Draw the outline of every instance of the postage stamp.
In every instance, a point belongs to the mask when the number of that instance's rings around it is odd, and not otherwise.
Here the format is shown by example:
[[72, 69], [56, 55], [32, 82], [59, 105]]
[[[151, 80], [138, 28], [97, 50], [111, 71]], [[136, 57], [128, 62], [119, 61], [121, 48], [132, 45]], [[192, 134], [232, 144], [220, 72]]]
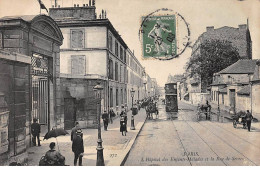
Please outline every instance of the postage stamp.
[[143, 59], [147, 59], [170, 60], [179, 57], [186, 49], [186, 48], [190, 46], [190, 34], [191, 36], [189, 25], [181, 14], [170, 9], [166, 8], [161, 8], [141, 18], [141, 24], [139, 32], [139, 40], [141, 41], [142, 53]]
[[[168, 15], [164, 16], [152, 16], [146, 19], [145, 23], [142, 25], [143, 35], [142, 40], [143, 38], [143, 55], [145, 58], [154, 57], [162, 57], [176, 55], [176, 47], [177, 49], [176, 42], [176, 20], [175, 15]], [[145, 19], [145, 17], [142, 18]]]

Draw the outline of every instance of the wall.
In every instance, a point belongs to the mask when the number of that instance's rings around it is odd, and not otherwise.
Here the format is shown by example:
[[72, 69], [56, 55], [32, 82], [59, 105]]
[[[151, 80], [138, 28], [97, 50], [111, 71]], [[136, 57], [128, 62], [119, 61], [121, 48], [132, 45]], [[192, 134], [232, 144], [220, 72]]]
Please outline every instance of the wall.
[[[259, 119], [260, 119], [260, 96], [259, 98], [260, 94], [260, 82], [256, 82], [258, 83], [253, 83], [252, 88], [252, 115]], [[249, 110], [251, 110], [250, 108]]]
[[236, 97], [237, 95], [236, 102], [236, 112], [249, 110], [250, 112], [251, 108], [251, 99], [249, 95], [238, 95], [237, 93]]
[[[9, 118], [8, 131], [9, 151], [4, 154], [0, 154], [0, 165], [7, 165], [15, 159], [12, 158], [20, 159], [23, 163], [27, 158], [26, 148], [29, 144], [30, 140], [29, 129], [30, 119], [30, 115], [29, 108], [30, 110], [29, 88], [30, 80], [29, 76], [29, 72], [30, 68], [28, 63], [23, 63], [16, 61], [7, 60], [5, 59], [0, 59], [0, 84], [1, 88], [0, 87], [0, 92], [4, 93], [6, 102], [8, 106], [8, 110], [10, 111]], [[4, 55], [6, 55], [0, 52], [0, 58]], [[2, 139], [5, 137], [2, 135]]]
[[[84, 45], [83, 49], [92, 48], [106, 48], [107, 44], [106, 37], [107, 37], [106, 32], [107, 34], [107, 28], [103, 26], [104, 27], [100, 26], [98, 27], [95, 26], [91, 27], [75, 27], [65, 28], [61, 28], [62, 33], [64, 37], [63, 46], [62, 44], [61, 49], [70, 49], [71, 47], [70, 43], [71, 37], [71, 30], [78, 29], [83, 30], [84, 34]], [[80, 49], [76, 49], [74, 50], [78, 50]]]
[[85, 69], [85, 74], [95, 74], [103, 76], [107, 76], [107, 68], [106, 70], [107, 62], [107, 55], [105, 50], [97, 50], [93, 51], [71, 51], [63, 52], [61, 53], [61, 57], [62, 59], [60, 61], [61, 67], [60, 72], [66, 74], [71, 74], [71, 65], [70, 67], [71, 61], [71, 55], [83, 55], [85, 56], [86, 66], [85, 64], [86, 71]]

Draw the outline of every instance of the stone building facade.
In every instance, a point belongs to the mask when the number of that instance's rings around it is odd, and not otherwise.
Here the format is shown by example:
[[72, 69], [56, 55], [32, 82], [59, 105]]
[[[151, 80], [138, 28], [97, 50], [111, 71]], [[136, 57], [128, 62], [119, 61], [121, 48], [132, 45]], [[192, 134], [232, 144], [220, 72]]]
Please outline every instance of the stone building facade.
[[229, 113], [233, 114], [240, 111], [252, 110], [251, 106], [251, 96], [255, 94], [251, 90], [250, 82], [252, 81], [256, 65], [257, 60], [242, 59], [233, 64], [219, 72], [215, 74], [213, 78], [213, 82], [211, 85], [211, 99], [212, 107], [216, 109], [219, 105], [221, 111], [229, 112]]
[[1, 86], [1, 91], [5, 96], [9, 113], [8, 138], [9, 144], [7, 153], [1, 157], [10, 159], [7, 162], [6, 160], [0, 161], [7, 164], [13, 160], [15, 161], [22, 162], [26, 159], [26, 148], [29, 147], [31, 142], [30, 127], [33, 118], [37, 118], [42, 126], [43, 132], [49, 130], [54, 127], [63, 127], [63, 116], [60, 107], [60, 96], [59, 61], [59, 48], [63, 41], [63, 37], [59, 28], [52, 18], [45, 15], [39, 15], [35, 16], [20, 16], [0, 18], [0, 49], [8, 52], [1, 51], [1, 76], [0, 80]]
[[101, 112], [108, 111], [111, 107], [116, 112], [120, 112], [122, 107], [127, 105], [129, 108], [130, 88], [134, 86], [136, 89], [136, 99], [139, 91], [139, 99], [143, 98], [142, 89], [142, 76], [143, 68], [133, 54], [129, 54], [129, 49], [124, 41], [107, 18], [104, 10], [98, 19], [96, 15], [96, 7], [92, 4], [87, 5], [83, 4], [85, 6], [80, 6], [56, 8], [51, 8], [49, 14], [57, 23], [61, 30], [64, 37], [64, 42], [61, 48], [61, 58], [60, 62], [61, 68], [61, 105], [63, 108], [65, 120], [65, 129], [71, 129], [75, 121], [79, 121], [81, 128], [97, 128], [96, 119], [97, 111], [93, 88], [100, 81], [104, 88], [102, 91]]

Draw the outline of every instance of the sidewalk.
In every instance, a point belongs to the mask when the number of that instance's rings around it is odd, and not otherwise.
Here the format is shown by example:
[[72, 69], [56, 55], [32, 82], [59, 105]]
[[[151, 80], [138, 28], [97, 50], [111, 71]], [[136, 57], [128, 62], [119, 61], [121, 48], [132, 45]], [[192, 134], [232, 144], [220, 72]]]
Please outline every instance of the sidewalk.
[[[127, 114], [128, 118], [127, 126], [128, 128], [127, 136], [123, 136], [119, 130], [120, 126], [120, 118], [116, 118], [113, 122], [113, 124], [109, 123], [108, 127], [108, 131], [104, 131], [103, 126], [101, 131], [102, 135], [103, 147], [104, 148], [103, 152], [105, 164], [107, 166], [120, 166], [126, 156], [130, 150], [134, 142], [146, 119], [146, 113], [144, 109], [141, 109], [135, 117], [135, 130], [130, 130], [131, 124], [131, 114], [130, 110]], [[83, 129], [84, 148], [85, 151], [83, 159], [83, 166], [96, 166], [97, 150], [96, 151], [97, 144], [97, 129]], [[28, 149], [28, 153], [29, 157], [28, 161], [28, 165], [35, 166], [39, 164], [39, 160], [45, 153], [45, 152], [49, 150], [49, 146], [50, 142], [55, 142], [57, 143], [55, 138], [52, 138], [48, 140], [41, 141], [41, 147], [32, 147]], [[70, 138], [70, 131], [69, 135], [57, 137], [60, 153], [65, 156], [66, 160], [66, 165], [73, 166], [74, 154], [71, 149], [72, 144]], [[58, 150], [58, 146], [56, 145], [56, 150]], [[43, 137], [40, 138], [43, 140]]]

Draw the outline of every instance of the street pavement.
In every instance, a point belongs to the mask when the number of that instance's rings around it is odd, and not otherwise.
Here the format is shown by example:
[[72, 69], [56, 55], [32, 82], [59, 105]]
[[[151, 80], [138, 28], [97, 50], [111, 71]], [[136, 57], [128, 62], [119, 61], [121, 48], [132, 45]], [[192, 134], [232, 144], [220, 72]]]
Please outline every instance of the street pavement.
[[249, 166], [260, 165], [260, 123], [252, 123], [252, 129], [250, 133], [246, 129], [242, 129], [242, 125], [234, 128], [231, 120], [227, 119], [223, 121], [217, 121], [217, 116], [214, 114], [211, 120], [205, 120], [205, 116], [202, 116], [198, 122], [196, 115], [196, 107], [183, 102], [179, 102], [179, 110], [177, 114], [165, 112], [165, 106], [160, 104], [159, 105], [159, 118], [151, 120], [147, 119], [132, 148], [124, 164], [126, 166], [197, 166]]
[[[102, 136], [104, 151], [103, 149], [105, 165], [112, 166], [120, 166], [127, 154], [130, 150], [136, 138], [138, 133], [142, 127], [144, 123], [146, 118], [146, 114], [144, 109], [141, 109], [135, 117], [135, 130], [130, 130], [131, 124], [131, 114], [130, 110], [127, 114], [128, 116], [128, 131], [126, 136], [122, 136], [120, 129], [120, 118], [115, 119], [113, 123], [108, 125], [108, 131], [104, 131], [102, 126]], [[47, 140], [41, 141], [41, 147], [35, 146], [37, 147], [32, 147], [28, 149], [28, 153], [29, 157], [28, 161], [28, 165], [33, 166], [38, 165], [41, 157], [49, 150], [49, 146], [50, 142], [55, 142], [59, 144], [55, 146], [57, 151], [59, 146], [60, 153], [66, 158], [66, 165], [73, 166], [74, 155], [72, 151], [72, 144], [70, 138], [70, 130], [69, 134], [65, 136], [60, 136], [56, 138], [58, 139], [52, 138]], [[83, 129], [84, 151], [85, 149], [83, 160], [83, 166], [96, 166], [97, 150], [96, 151], [97, 144], [97, 135], [98, 137], [97, 129]], [[43, 140], [43, 137], [40, 138]]]

